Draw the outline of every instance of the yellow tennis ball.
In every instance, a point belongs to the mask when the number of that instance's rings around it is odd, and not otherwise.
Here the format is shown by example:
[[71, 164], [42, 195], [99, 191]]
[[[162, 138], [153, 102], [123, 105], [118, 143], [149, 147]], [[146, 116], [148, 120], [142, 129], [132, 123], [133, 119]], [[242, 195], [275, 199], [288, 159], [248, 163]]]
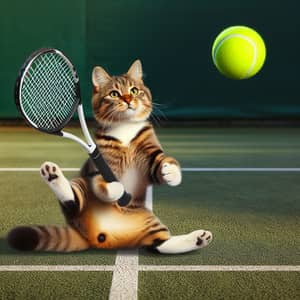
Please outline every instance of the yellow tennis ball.
[[233, 26], [224, 30], [218, 35], [213, 44], [212, 51], [212, 55], [213, 61], [218, 70], [224, 75], [229, 78], [236, 79], [246, 79], [255, 75], [262, 67], [264, 63], [266, 55], [266, 48], [262, 37], [254, 30], [245, 26]]

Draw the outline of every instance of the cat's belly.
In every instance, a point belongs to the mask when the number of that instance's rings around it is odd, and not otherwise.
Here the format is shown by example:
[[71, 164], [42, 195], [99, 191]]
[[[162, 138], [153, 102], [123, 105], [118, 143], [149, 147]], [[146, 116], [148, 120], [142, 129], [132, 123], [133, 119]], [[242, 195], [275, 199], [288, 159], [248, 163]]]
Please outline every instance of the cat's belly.
[[[85, 235], [91, 246], [99, 248], [110, 248], [108, 249], [116, 248], [133, 247], [140, 246], [141, 237], [145, 234], [145, 228], [149, 228], [149, 218], [155, 225], [158, 221], [149, 210], [141, 208], [137, 209], [133, 209], [121, 208], [117, 205], [113, 205], [99, 202], [94, 202], [93, 205], [86, 209], [81, 217], [81, 227], [84, 229]], [[98, 240], [100, 236], [102, 240]]]
[[137, 169], [133, 168], [130, 168], [124, 173], [120, 180], [121, 182], [124, 186], [126, 191], [132, 195], [133, 197], [136, 196], [142, 192], [144, 192], [147, 185], [146, 179], [144, 175]]

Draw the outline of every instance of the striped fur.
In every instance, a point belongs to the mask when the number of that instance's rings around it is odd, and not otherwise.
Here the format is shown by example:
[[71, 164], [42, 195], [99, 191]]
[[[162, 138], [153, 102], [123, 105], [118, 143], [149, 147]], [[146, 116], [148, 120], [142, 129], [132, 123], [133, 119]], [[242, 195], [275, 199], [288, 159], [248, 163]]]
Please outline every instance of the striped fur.
[[[73, 179], [71, 183], [74, 198], [69, 200], [70, 193], [65, 197], [64, 192], [71, 189], [62, 189], [67, 181], [58, 166], [49, 162], [43, 164], [41, 170], [41, 176], [58, 197], [67, 223], [67, 227], [49, 226], [26, 226], [14, 228], [8, 235], [8, 241], [11, 246], [20, 250], [50, 251], [67, 252], [83, 250], [89, 248], [103, 248], [110, 249], [147, 246], [151, 247], [161, 247], [162, 251], [177, 252], [170, 248], [174, 244], [178, 245], [178, 238], [175, 244], [171, 242], [164, 247], [164, 242], [170, 240], [170, 232], [151, 211], [145, 208], [145, 197], [147, 186], [154, 184], [160, 184], [166, 182], [171, 185], [179, 184], [181, 179], [179, 163], [173, 158], [166, 156], [156, 136], [152, 124], [147, 120], [152, 110], [152, 102], [150, 90], [143, 84], [141, 63], [136, 60], [125, 75], [110, 77], [102, 67], [95, 67], [92, 78], [94, 86], [94, 93], [92, 99], [92, 105], [95, 117], [99, 124], [95, 136], [97, 145], [119, 181], [123, 184], [126, 190], [132, 195], [132, 199], [128, 207], [119, 207], [114, 200], [118, 199], [118, 195], [123, 193], [122, 186], [117, 182], [107, 183], [97, 171], [94, 165], [90, 160], [86, 161], [81, 170], [80, 177]], [[199, 241], [196, 235], [190, 246], [190, 239], [183, 239], [184, 245], [182, 249], [194, 249]]]

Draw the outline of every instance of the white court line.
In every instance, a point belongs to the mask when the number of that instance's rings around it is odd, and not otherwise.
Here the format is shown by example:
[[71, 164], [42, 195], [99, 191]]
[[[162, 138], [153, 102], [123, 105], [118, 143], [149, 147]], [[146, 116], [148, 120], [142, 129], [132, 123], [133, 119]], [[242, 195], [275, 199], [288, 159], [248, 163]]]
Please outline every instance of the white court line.
[[[133, 250], [121, 250], [117, 252], [111, 287], [110, 291], [109, 300], [138, 300], [138, 274], [139, 270], [138, 259], [138, 248]], [[145, 205], [148, 209], [152, 210], [152, 204], [153, 200], [152, 195], [152, 186], [147, 188], [146, 196]]]
[[184, 265], [139, 265], [139, 271], [200, 271], [204, 272], [213, 271], [248, 271], [252, 271], [267, 272], [271, 271], [282, 272], [300, 271], [300, 265], [242, 265]]
[[300, 168], [183, 168], [180, 170], [187, 172], [300, 172]]
[[[226, 168], [186, 168], [184, 167], [180, 169], [184, 172], [300, 172], [300, 168]], [[39, 168], [0, 168], [0, 172], [33, 172], [38, 171], [41, 169]], [[81, 169], [79, 168], [62, 168], [62, 171], [67, 171], [65, 172], [74, 171], [78, 171]]]
[[[138, 272], [141, 271], [224, 271], [270, 271], [283, 272], [300, 271], [300, 265], [278, 265], [274, 266], [262, 265], [238, 265], [231, 266], [213, 265], [203, 266], [205, 265], [195, 266], [174, 266], [170, 265], [168, 266], [138, 265], [138, 250], [132, 250], [131, 252], [127, 251], [119, 251], [116, 258], [115, 266], [103, 266], [81, 265], [77, 266], [59, 265], [46, 266], [40, 265], [18, 265], [0, 266], [0, 272], [3, 271], [113, 271], [113, 279], [109, 299], [112, 300], [118, 299], [122, 300], [137, 299], [138, 287]], [[300, 172], [300, 168], [181, 168], [185, 172]], [[0, 168], [0, 172], [31, 172], [39, 171], [39, 168]], [[152, 187], [147, 190], [146, 207], [152, 210]], [[79, 168], [63, 168], [62, 171], [79, 171]]]
[[87, 272], [96, 271], [112, 271], [114, 270], [114, 266], [108, 265], [96, 265], [98, 266], [92, 265], [1, 265], [0, 268], [0, 272], [7, 272], [14, 271], [12, 272], [18, 271], [22, 272], [39, 271], [52, 271], [50, 272], [56, 271], [60, 272], [69, 271], [89, 271]]
[[138, 249], [133, 250], [121, 250], [117, 252], [112, 280], [111, 288], [110, 289], [109, 300], [137, 300], [138, 288]]
[[[0, 168], [0, 172], [31, 172], [40, 171], [40, 168], [36, 168], [30, 167], [28, 168]], [[64, 171], [78, 171], [81, 169], [79, 168], [61, 168], [63, 172]]]
[[[189, 272], [191, 271], [206, 272], [221, 271], [226, 272], [241, 271], [266, 272], [300, 272], [300, 265], [141, 265], [136, 268], [140, 271], [185, 271]], [[44, 271], [53, 272], [57, 271], [61, 272], [76, 271], [97, 272], [116, 271], [119, 267], [111, 265], [93, 266], [95, 265], [2, 265], [0, 268], [0, 272], [4, 272], [17, 271], [21, 272]], [[124, 299], [119, 297], [116, 299]], [[124, 298], [125, 299], [133, 299], [131, 298]]]

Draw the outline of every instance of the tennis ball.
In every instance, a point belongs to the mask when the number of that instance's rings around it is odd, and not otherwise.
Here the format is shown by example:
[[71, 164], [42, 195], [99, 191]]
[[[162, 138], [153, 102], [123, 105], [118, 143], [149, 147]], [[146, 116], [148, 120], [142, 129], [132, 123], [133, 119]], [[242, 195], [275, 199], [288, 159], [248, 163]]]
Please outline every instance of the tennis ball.
[[262, 67], [264, 63], [266, 55], [266, 48], [263, 40], [259, 34], [254, 30], [245, 26], [232, 26], [222, 31], [216, 38], [213, 44], [212, 51], [212, 56], [214, 64], [221, 73], [227, 77], [233, 79], [246, 79], [255, 75]]

